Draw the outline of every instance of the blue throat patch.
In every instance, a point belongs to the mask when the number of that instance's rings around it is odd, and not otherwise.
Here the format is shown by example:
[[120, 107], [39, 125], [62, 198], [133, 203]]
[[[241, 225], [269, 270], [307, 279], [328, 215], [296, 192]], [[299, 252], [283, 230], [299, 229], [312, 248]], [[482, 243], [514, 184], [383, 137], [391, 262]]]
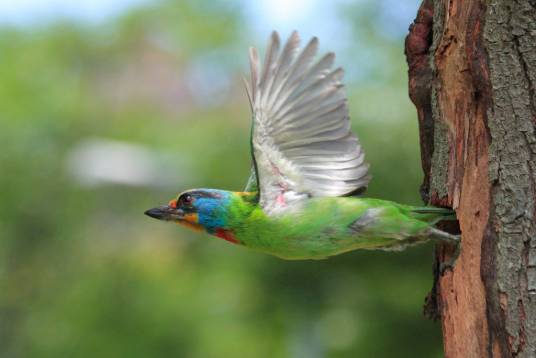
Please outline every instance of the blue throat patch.
[[225, 228], [228, 220], [227, 213], [227, 207], [229, 204], [231, 197], [231, 193], [221, 190], [207, 189], [209, 190], [201, 189], [204, 191], [213, 193], [218, 195], [220, 197], [201, 197], [197, 199], [194, 204], [198, 215], [198, 223], [204, 227], [209, 233], [214, 233], [217, 228]]

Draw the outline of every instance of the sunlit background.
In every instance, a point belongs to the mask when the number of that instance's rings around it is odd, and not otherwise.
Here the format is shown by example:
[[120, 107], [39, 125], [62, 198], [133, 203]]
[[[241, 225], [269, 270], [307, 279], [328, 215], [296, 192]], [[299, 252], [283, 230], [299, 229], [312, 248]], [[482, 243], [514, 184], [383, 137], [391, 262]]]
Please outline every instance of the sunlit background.
[[241, 78], [247, 71], [247, 47], [254, 44], [263, 51], [271, 29], [278, 29], [284, 38], [297, 28], [305, 41], [312, 35], [319, 36], [322, 51], [336, 50], [339, 64], [344, 66], [353, 126], [364, 145], [374, 178], [367, 195], [421, 205], [417, 192], [421, 179], [416, 114], [407, 94], [403, 39], [420, 1], [372, 0], [183, 1], [103, 0], [0, 0], [0, 357], [441, 357], [440, 327], [422, 316], [423, 301], [432, 284], [432, 245], [425, 245], [400, 253], [366, 251], [354, 252], [321, 261], [287, 262], [143, 216], [143, 211], [174, 197], [179, 192], [192, 186], [242, 190], [249, 172], [249, 110]]

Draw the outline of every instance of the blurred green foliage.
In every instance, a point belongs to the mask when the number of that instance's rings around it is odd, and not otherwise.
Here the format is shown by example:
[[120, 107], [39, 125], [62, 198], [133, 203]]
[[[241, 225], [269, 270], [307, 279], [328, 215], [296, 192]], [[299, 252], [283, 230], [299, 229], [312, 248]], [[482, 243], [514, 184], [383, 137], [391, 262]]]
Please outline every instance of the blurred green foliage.
[[[222, 104], [205, 106], [193, 100], [180, 82], [185, 71], [208, 52], [220, 51], [220, 58], [230, 72], [245, 71], [246, 43], [259, 40], [247, 38], [239, 3], [186, 1], [163, 3], [135, 11], [97, 28], [64, 22], [29, 30], [0, 29], [0, 188], [0, 356], [5, 357], [324, 357], [429, 357], [442, 355], [439, 327], [422, 316], [423, 299], [431, 286], [432, 245], [424, 245], [401, 253], [355, 252], [318, 262], [287, 262], [230, 245], [223, 241], [143, 217], [144, 210], [167, 200], [186, 188], [133, 187], [117, 185], [83, 186], [70, 175], [65, 164], [73, 148], [83, 139], [97, 137], [134, 143], [189, 159], [189, 169], [174, 168], [184, 180], [195, 186], [241, 190], [249, 173], [248, 135], [249, 115], [238, 72], [232, 78], [228, 96]], [[348, 90], [354, 128], [360, 136], [375, 177], [367, 195], [419, 204], [417, 193], [421, 177], [415, 112], [406, 95], [406, 77], [401, 38], [386, 38], [375, 32], [362, 3], [343, 9], [361, 43], [354, 51], [357, 59], [364, 48], [382, 58], [363, 80], [348, 83]], [[171, 79], [171, 95], [161, 80], [168, 78], [165, 70], [176, 71], [177, 91]]]

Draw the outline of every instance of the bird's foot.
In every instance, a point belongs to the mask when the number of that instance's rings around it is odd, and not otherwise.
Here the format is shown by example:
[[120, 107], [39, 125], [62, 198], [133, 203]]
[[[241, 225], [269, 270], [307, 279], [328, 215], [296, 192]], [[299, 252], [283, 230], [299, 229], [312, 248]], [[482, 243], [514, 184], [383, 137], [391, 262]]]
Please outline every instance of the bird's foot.
[[455, 244], [459, 245], [459, 244], [461, 240], [461, 236], [459, 235], [454, 235], [438, 229], [434, 228], [430, 228], [429, 235], [430, 239], [435, 240], [441, 242], [446, 242], [451, 244]]

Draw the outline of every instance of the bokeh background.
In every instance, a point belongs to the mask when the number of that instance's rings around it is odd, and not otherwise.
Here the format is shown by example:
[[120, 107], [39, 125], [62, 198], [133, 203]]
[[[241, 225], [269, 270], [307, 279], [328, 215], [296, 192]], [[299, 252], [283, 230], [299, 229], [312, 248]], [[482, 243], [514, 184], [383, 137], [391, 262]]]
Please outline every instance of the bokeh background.
[[408, 98], [403, 39], [418, 7], [419, 0], [356, 0], [168, 1], [103, 0], [1, 1], [0, 8], [0, 357], [441, 357], [440, 326], [422, 317], [423, 301], [432, 284], [432, 244], [397, 253], [367, 251], [351, 253], [321, 261], [289, 262], [247, 250], [187, 229], [145, 217], [142, 211], [173, 198], [178, 192], [193, 186], [242, 190], [249, 173], [249, 109], [240, 78], [247, 73], [247, 47], [254, 44], [263, 51], [271, 29], [278, 29], [284, 38], [297, 28], [305, 39], [318, 34], [323, 51], [337, 50], [338, 64], [344, 66], [353, 126], [362, 140], [374, 177], [367, 195], [421, 205], [417, 192], [421, 179], [416, 113]]

